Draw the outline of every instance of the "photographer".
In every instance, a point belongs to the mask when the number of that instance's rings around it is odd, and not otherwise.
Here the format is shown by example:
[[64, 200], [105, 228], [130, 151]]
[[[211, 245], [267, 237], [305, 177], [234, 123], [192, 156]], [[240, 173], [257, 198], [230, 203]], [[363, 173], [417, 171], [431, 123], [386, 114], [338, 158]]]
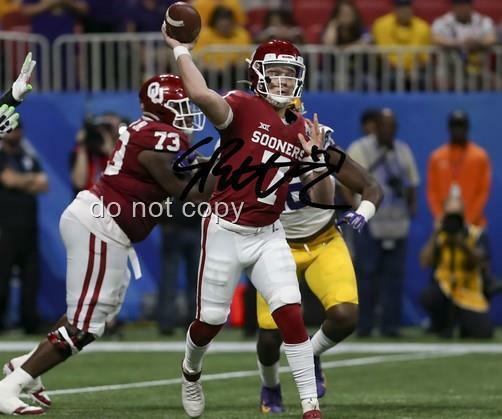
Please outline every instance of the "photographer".
[[466, 222], [464, 215], [464, 207], [458, 190], [452, 189], [451, 195], [447, 200], [444, 206], [444, 214], [441, 221], [421, 252], [420, 259], [422, 267], [432, 267], [432, 283], [423, 291], [421, 300], [430, 317], [431, 323], [430, 331], [444, 337], [451, 337], [457, 324], [460, 328], [460, 336], [474, 338], [490, 338], [493, 334], [493, 328], [489, 313], [489, 303], [483, 292], [483, 271], [486, 267], [487, 261], [487, 246], [485, 234], [482, 229]]
[[381, 314], [378, 320], [381, 334], [388, 337], [398, 337], [401, 317], [402, 291], [404, 281], [407, 240], [411, 220], [416, 210], [416, 189], [419, 183], [419, 178], [413, 154], [407, 144], [395, 138], [397, 130], [397, 123], [394, 113], [389, 109], [382, 109], [376, 120], [376, 132], [352, 143], [347, 152], [357, 162], [373, 174], [384, 190], [384, 199], [378, 211], [361, 233], [354, 236], [355, 266], [358, 279], [360, 307], [360, 319], [357, 332], [361, 336], [370, 336], [373, 330], [377, 311]]
[[103, 172], [106, 166], [108, 159], [112, 153], [114, 148], [120, 126], [119, 121], [123, 121], [119, 116], [111, 113], [107, 113], [97, 117], [86, 120], [83, 127], [78, 133], [76, 139], [76, 147], [70, 157], [71, 179], [75, 194], [82, 190], [90, 188]]

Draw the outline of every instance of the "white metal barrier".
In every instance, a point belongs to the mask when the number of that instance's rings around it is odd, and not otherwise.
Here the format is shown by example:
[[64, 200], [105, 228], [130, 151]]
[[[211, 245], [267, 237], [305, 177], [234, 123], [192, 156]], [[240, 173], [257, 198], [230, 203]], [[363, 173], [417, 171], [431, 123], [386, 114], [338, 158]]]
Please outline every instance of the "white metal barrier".
[[[305, 89], [311, 91], [350, 91], [373, 92], [394, 91], [398, 92], [417, 91], [502, 91], [502, 46], [497, 46], [484, 53], [469, 55], [446, 51], [436, 47], [392, 47], [360, 46], [343, 49], [319, 45], [302, 45], [300, 48], [307, 66]], [[160, 33], [139, 33], [64, 35], [56, 39], [51, 48], [43, 36], [4, 32], [0, 32], [0, 50], [4, 58], [0, 63], [0, 82], [3, 88], [9, 88], [27, 50], [32, 50], [40, 64], [34, 82], [38, 90], [77, 91], [125, 91], [138, 90], [143, 80], [155, 74], [175, 71], [172, 53], [166, 46]], [[212, 45], [194, 54], [210, 86], [215, 89], [228, 90], [238, 88], [238, 82], [247, 79], [247, 65], [243, 59], [250, 56], [255, 46], [230, 46]]]
[[141, 86], [141, 82], [147, 77], [169, 71], [171, 67], [172, 54], [167, 47], [160, 33], [152, 33], [132, 34], [125, 33], [121, 34], [101, 34], [65, 35], [56, 39], [53, 45], [53, 89], [58, 90], [82, 91], [121, 90], [136, 90]]
[[37, 62], [37, 70], [31, 81], [35, 89], [45, 91], [50, 90], [50, 50], [49, 43], [45, 37], [38, 35], [15, 32], [4, 32], [0, 31], [0, 55], [2, 58], [0, 61], [0, 89], [3, 91], [10, 89], [14, 80], [16, 79], [25, 57], [28, 51], [32, 52], [34, 58]]
[[[389, 91], [403, 92], [412, 91], [487, 91], [502, 90], [502, 46], [497, 46], [484, 53], [469, 56], [447, 51], [437, 47], [413, 47], [391, 46], [387, 47], [367, 46], [358, 46], [344, 49], [318, 45], [302, 45], [300, 49], [307, 67], [305, 86], [308, 91], [359, 91], [366, 92]], [[229, 66], [222, 70], [207, 71], [209, 85], [224, 89], [233, 89], [236, 85], [229, 85], [229, 81], [246, 79], [247, 68], [244, 64], [235, 68]], [[213, 45], [200, 52], [199, 56], [202, 66], [205, 57], [209, 57], [213, 54], [236, 53], [247, 50], [250, 56], [255, 46], [243, 47], [234, 47]]]

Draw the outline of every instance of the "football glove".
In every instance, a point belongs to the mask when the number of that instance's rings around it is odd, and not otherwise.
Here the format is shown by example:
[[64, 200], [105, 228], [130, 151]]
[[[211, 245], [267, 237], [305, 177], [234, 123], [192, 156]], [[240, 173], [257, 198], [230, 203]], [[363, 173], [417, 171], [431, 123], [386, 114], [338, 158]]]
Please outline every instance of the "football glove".
[[344, 214], [342, 218], [338, 223], [338, 225], [341, 225], [345, 223], [349, 225], [360, 234], [362, 230], [367, 223], [367, 221], [364, 216], [353, 211], [349, 211]]
[[23, 100], [25, 95], [32, 90], [32, 86], [29, 82], [33, 71], [36, 65], [36, 61], [32, 60], [32, 54], [33, 53], [29, 52], [26, 57], [23, 64], [20, 72], [17, 79], [13, 84], [12, 89], [12, 95], [15, 100], [19, 102]]
[[14, 107], [3, 104], [5, 105], [0, 106], [0, 137], [2, 137], [9, 133], [17, 127], [19, 122], [19, 114], [16, 112]]

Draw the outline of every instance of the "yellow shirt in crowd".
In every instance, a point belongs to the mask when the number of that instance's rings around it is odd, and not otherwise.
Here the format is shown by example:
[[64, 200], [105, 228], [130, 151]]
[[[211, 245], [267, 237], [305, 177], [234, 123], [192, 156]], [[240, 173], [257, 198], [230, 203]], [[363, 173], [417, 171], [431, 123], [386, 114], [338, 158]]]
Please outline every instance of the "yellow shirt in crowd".
[[[413, 17], [409, 26], [403, 26], [398, 24], [397, 19], [394, 13], [389, 13], [377, 19], [373, 26], [373, 37], [376, 44], [380, 46], [426, 46], [431, 44], [430, 25], [424, 20], [415, 16]], [[397, 67], [401, 63], [406, 71], [410, 71], [417, 62], [421, 64], [426, 63], [428, 59], [426, 54], [421, 54], [417, 57], [411, 54], [403, 54], [402, 58], [395, 54], [389, 54], [387, 57], [391, 64]]]
[[0, 18], [2, 18], [6, 15], [14, 11], [18, 11], [20, 8], [20, 0], [0, 0]]
[[248, 32], [243, 27], [236, 27], [234, 34], [230, 37], [223, 37], [211, 27], [203, 27], [201, 31], [199, 39], [196, 44], [194, 51], [197, 55], [200, 61], [199, 62], [204, 66], [216, 69], [222, 69], [232, 64], [240, 64], [244, 63], [244, 60], [249, 57], [250, 51], [246, 48], [241, 52], [230, 52], [200, 53], [204, 48], [215, 45], [229, 45], [227, 46], [251, 45], [252, 41]]
[[239, 0], [194, 0], [191, 4], [199, 12], [203, 26], [207, 25], [213, 11], [217, 6], [223, 6], [233, 11], [237, 22], [241, 25], [246, 25], [246, 15], [241, 5]]

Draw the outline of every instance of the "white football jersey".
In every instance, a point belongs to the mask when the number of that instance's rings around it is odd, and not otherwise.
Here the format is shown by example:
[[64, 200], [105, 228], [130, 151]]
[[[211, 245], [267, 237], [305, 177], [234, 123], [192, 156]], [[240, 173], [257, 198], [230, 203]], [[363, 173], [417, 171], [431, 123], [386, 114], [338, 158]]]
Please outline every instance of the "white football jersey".
[[[287, 199], [285, 204], [285, 208], [280, 217], [281, 222], [285, 230], [287, 239], [302, 239], [313, 235], [322, 229], [334, 216], [335, 211], [333, 209], [327, 210], [309, 206], [300, 201], [299, 196], [299, 192], [304, 187], [299, 178], [294, 178], [289, 186]], [[333, 129], [325, 125], [319, 125], [324, 134], [324, 148], [335, 143], [332, 137]], [[330, 178], [335, 188], [336, 183], [334, 177]]]
[[[289, 186], [287, 199], [284, 210], [281, 214], [280, 219], [288, 239], [299, 239], [308, 237], [313, 235], [319, 231], [331, 220], [334, 215], [334, 209], [329, 210], [317, 208], [304, 204], [299, 198], [299, 193], [303, 186], [299, 178], [294, 178]], [[330, 177], [334, 185], [336, 179]]]

